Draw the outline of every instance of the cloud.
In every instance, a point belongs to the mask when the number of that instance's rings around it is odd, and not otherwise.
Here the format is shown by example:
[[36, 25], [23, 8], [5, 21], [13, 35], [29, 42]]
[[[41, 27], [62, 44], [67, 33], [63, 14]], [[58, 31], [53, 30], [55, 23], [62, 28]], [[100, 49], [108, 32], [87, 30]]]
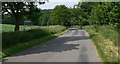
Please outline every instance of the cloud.
[[66, 5], [67, 7], [71, 7], [72, 8], [75, 4], [79, 4], [77, 3], [81, 1], [79, 0], [48, 0], [50, 1], [45, 3], [45, 4], [37, 6], [42, 9], [52, 9], [57, 5]]
[[81, 0], [49, 0], [49, 2], [79, 2]]

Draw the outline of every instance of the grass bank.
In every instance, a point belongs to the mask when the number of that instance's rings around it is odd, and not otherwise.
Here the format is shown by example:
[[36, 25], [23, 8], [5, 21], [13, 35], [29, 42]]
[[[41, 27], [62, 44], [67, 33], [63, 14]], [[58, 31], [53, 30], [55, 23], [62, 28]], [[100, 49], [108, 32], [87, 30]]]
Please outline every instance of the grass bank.
[[99, 31], [97, 32], [96, 32], [94, 27], [92, 26], [86, 26], [84, 27], [82, 28], [86, 30], [89, 32], [89, 33], [91, 37], [91, 38], [96, 46], [98, 53], [102, 62], [118, 62], [119, 61], [118, 58], [119, 58], [118, 53], [119, 55], [118, 51], [119, 47], [118, 49], [118, 32], [112, 29], [107, 26], [103, 26], [99, 27]]
[[64, 33], [66, 28], [67, 27], [61, 26], [49, 26], [51, 27], [47, 27], [34, 29], [24, 31], [16, 32], [3, 32], [3, 37], [2, 35], [3, 39], [1, 40], [3, 40], [2, 44], [3, 46], [2, 57], [10, 56], [11, 55], [24, 50], [33, 46], [36, 45], [43, 43], [60, 35]]

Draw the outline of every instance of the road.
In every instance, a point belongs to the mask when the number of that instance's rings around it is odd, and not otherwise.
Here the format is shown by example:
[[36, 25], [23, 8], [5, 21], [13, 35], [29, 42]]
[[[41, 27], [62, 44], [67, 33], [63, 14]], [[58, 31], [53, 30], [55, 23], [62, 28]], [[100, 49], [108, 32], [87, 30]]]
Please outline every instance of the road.
[[80, 30], [75, 28], [71, 28], [70, 27], [69, 32], [65, 33], [65, 34], [58, 37], [52, 40], [51, 40], [48, 42], [41, 45], [38, 45], [24, 51], [16, 54], [12, 56], [8, 57], [7, 57], [5, 62], [99, 62], [96, 52], [96, 50], [90, 38], [89, 37], [88, 31], [87, 33], [85, 30]]

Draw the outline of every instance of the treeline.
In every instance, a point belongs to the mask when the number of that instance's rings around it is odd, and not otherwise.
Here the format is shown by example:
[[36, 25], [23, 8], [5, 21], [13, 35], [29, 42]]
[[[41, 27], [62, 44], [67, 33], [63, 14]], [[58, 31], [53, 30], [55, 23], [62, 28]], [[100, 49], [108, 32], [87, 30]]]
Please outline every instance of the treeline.
[[[22, 25], [35, 25], [46, 26], [47, 24], [50, 20], [49, 21], [50, 17], [49, 18], [50, 14], [50, 10], [52, 9], [42, 10], [39, 9], [39, 12], [35, 13], [40, 15], [38, 16], [36, 15], [34, 16], [38, 18], [33, 18], [35, 17], [31, 18], [29, 17], [28, 19], [27, 16], [23, 15], [22, 19], [21, 17], [20, 20], [19, 24]], [[15, 20], [12, 16], [8, 14], [4, 14], [2, 20], [2, 24], [15, 24]], [[25, 22], [27, 21], [30, 21], [30, 23]], [[26, 15], [27, 15], [27, 14], [26, 13]]]
[[32, 24], [36, 25], [37, 21], [38, 22], [41, 15], [41, 11], [40, 13], [41, 9], [37, 7], [37, 5], [41, 5], [45, 3], [46, 2], [38, 2], [37, 4], [34, 2], [29, 2], [26, 1], [22, 2], [2, 2], [2, 19], [6, 18], [4, 16], [4, 15], [8, 16], [9, 14], [11, 18], [14, 18], [11, 20], [14, 20], [15, 26], [14, 30], [17, 31], [19, 31], [19, 25], [21, 21], [29, 20], [29, 22], [32, 21]]
[[84, 13], [84, 16], [80, 15], [81, 19], [82, 22], [80, 23], [84, 22], [84, 20], [89, 22], [91, 24], [89, 25], [94, 25], [94, 26], [96, 29], [97, 32], [99, 27], [98, 26], [104, 25], [108, 25], [112, 27], [110, 28], [117, 29], [117, 31], [120, 27], [120, 3], [118, 2], [97, 2], [93, 3], [89, 2], [91, 3], [87, 2], [82, 2], [84, 3], [79, 3], [77, 6], [78, 9], [81, 10], [82, 13]]
[[108, 25], [115, 29], [116, 29], [120, 28], [120, 3], [118, 2], [79, 2], [78, 4], [73, 7], [75, 8], [67, 8], [66, 6], [62, 5], [57, 6], [52, 10], [51, 15], [52, 23], [55, 24], [59, 24], [68, 26], [75, 25], [80, 25], [82, 29], [82, 26], [87, 25], [94, 25], [94, 26], [96, 29], [97, 32], [98, 26], [104, 25]]
[[[73, 8], [69, 8], [64, 5], [58, 5], [54, 7], [56, 8], [49, 10], [41, 10], [39, 7], [38, 9], [34, 3], [28, 3], [30, 5], [22, 5], [27, 3], [4, 3], [3, 4], [3, 10], [5, 9], [6, 11], [6, 7], [10, 7], [12, 10], [12, 6], [9, 5], [20, 5], [21, 6], [20, 11], [21, 9], [23, 10], [18, 13], [15, 14], [18, 14], [18, 18], [16, 20], [16, 16], [13, 14], [10, 16], [6, 15], [8, 17], [6, 18], [5, 19], [3, 23], [9, 20], [11, 22], [13, 20], [15, 21], [15, 25], [17, 26], [19, 21], [20, 24], [20, 22], [25, 23], [22, 21], [29, 20], [32, 22], [32, 25], [40, 25], [44, 26], [51, 25], [60, 25], [69, 26], [67, 27], [74, 25], [80, 25], [82, 29], [82, 26], [87, 25], [94, 25], [94, 26], [96, 29], [97, 32], [98, 26], [104, 25], [108, 25], [112, 27], [113, 29], [117, 29], [117, 31], [120, 27], [119, 24], [120, 26], [120, 3], [118, 2], [79, 2], [76, 6], [75, 4]], [[24, 9], [25, 6], [29, 8], [27, 11], [27, 8]], [[9, 6], [6, 6], [4, 5], [8, 5]], [[18, 28], [18, 27], [15, 28], [19, 29]], [[17, 6], [16, 9], [18, 8]], [[11, 17], [11, 20], [10, 18]]]

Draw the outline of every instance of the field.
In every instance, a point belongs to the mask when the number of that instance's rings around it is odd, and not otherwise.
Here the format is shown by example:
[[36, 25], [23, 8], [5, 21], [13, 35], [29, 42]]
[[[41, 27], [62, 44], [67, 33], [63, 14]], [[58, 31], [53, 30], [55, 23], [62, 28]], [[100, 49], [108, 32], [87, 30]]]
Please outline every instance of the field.
[[[30, 30], [30, 29], [49, 29], [49, 30], [53, 30], [56, 29], [57, 31], [59, 31], [59, 29], [61, 30], [63, 28], [64, 28], [58, 25], [55, 25], [55, 26], [27, 26], [27, 25], [25, 26], [24, 25], [20, 25], [20, 31], [24, 31], [24, 30]], [[0, 30], [2, 30], [2, 32], [13, 32], [14, 31], [14, 28], [15, 26], [14, 25], [9, 25], [9, 24], [0, 24], [0, 26], [1, 27]], [[58, 29], [56, 29], [56, 26]], [[61, 28], [60, 28], [61, 27]], [[49, 28], [50, 28], [50, 29]], [[51, 28], [52, 28], [52, 29]]]
[[[18, 52], [26, 49], [38, 44], [40, 44], [44, 42], [54, 38], [58, 36], [63, 32], [65, 31], [66, 27], [58, 25], [52, 26], [20, 26], [20, 30], [19, 32], [15, 32], [13, 31], [14, 27], [14, 25], [8, 25], [4, 24], [6, 25], [2, 25], [3, 30], [2, 35], [2, 48], [3, 52], [4, 53], [0, 54], [0, 58], [2, 54], [3, 58], [4, 57], [14, 54]], [[58, 35], [55, 35], [56, 34]]]
[[[13, 33], [14, 29], [15, 26], [14, 25], [4, 24], [0, 24], [0, 25], [2, 28], [2, 32], [8, 32], [12, 31]], [[39, 27], [40, 26], [27, 26], [21, 25], [20, 27], [20, 31], [26, 30]]]

